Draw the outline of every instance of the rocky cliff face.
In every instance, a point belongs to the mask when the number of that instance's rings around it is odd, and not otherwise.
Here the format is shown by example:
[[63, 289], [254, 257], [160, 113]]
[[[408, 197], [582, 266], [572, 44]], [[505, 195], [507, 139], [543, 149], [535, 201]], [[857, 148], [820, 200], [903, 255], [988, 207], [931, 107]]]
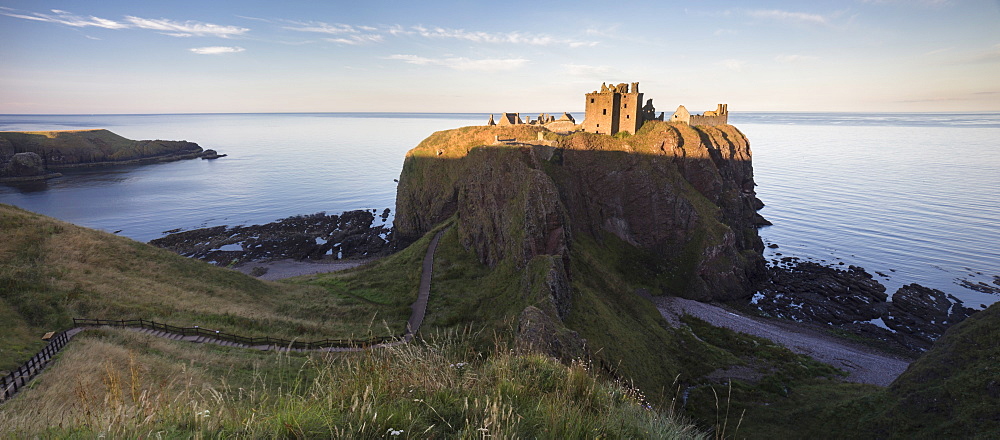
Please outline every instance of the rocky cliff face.
[[36, 178], [47, 174], [42, 158], [38, 154], [31, 152], [14, 153], [7, 162], [0, 161], [0, 177], [5, 177], [11, 179], [27, 179]]
[[[469, 127], [435, 133], [407, 154], [397, 194], [396, 238], [402, 246], [424, 234], [436, 224], [455, 215], [463, 246], [476, 252], [482, 263], [494, 266], [508, 259], [521, 268], [540, 255], [551, 258], [552, 279], [573, 279], [568, 269], [575, 240], [585, 237], [607, 244], [618, 240], [653, 259], [643, 264], [654, 268], [653, 292], [702, 300], [735, 298], [751, 296], [753, 282], [763, 274], [762, 244], [756, 232], [760, 202], [755, 198], [750, 149], [746, 138], [734, 126], [700, 127], [651, 121], [634, 136], [621, 138], [585, 133], [561, 136], [533, 126]], [[564, 308], [571, 295], [559, 291], [559, 283], [551, 283], [557, 308]], [[628, 267], [630, 261], [619, 261], [617, 266]]]

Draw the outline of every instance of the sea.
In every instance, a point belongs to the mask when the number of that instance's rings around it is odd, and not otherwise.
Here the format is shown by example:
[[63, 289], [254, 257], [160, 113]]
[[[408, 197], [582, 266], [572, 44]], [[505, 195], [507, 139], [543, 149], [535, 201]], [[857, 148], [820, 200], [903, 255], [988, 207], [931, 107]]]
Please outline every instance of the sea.
[[[1000, 289], [1000, 222], [1000, 113], [820, 113], [732, 112], [729, 120], [750, 139], [758, 197], [767, 205], [760, 213], [774, 224], [759, 231], [768, 246], [767, 259], [793, 257], [843, 267], [854, 264], [865, 268], [892, 293], [904, 284], [916, 283], [952, 294], [970, 307], [981, 308], [1000, 300], [1000, 296], [967, 287], [981, 283]], [[296, 215], [362, 209], [379, 211], [394, 207], [397, 182], [405, 153], [434, 131], [485, 123], [490, 115], [473, 113], [307, 113], [299, 114], [17, 115], [0, 115], [0, 131], [31, 131], [105, 128], [130, 139], [189, 140], [229, 156], [215, 160], [188, 160], [169, 163], [67, 171], [63, 177], [29, 184], [0, 184], [0, 202], [145, 242], [162, 236], [168, 231], [222, 225], [261, 224]]]

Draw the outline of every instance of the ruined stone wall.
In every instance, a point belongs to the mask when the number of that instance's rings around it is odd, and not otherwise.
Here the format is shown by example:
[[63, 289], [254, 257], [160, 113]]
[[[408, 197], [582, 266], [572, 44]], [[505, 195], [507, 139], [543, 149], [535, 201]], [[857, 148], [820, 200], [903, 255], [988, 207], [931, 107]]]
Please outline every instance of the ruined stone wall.
[[690, 118], [689, 125], [696, 126], [696, 125], [709, 126], [723, 125], [728, 124], [728, 114], [727, 114], [713, 116], [709, 115], [691, 115]]
[[618, 118], [618, 131], [626, 131], [630, 133], [635, 134], [641, 126], [643, 121], [641, 110], [643, 95], [642, 93], [629, 93], [625, 94], [621, 94]]
[[619, 119], [617, 115], [621, 101], [621, 95], [613, 92], [595, 92], [586, 95], [586, 113], [584, 123], [584, 130], [588, 132], [603, 134], [611, 134], [616, 133], [619, 129]]
[[566, 120], [558, 120], [544, 125], [544, 127], [550, 131], [558, 133], [569, 133], [577, 130], [579, 126], [572, 121]]
[[697, 125], [708, 126], [715, 126], [728, 124], [728, 104], [718, 104], [716, 110], [711, 111], [707, 111], [703, 114], [691, 114], [683, 105], [679, 106], [677, 110], [671, 117], [671, 122], [683, 122], [693, 126]]
[[503, 126], [523, 124], [523, 122], [520, 117], [518, 113], [502, 113], [500, 119], [499, 123], [497, 125]]

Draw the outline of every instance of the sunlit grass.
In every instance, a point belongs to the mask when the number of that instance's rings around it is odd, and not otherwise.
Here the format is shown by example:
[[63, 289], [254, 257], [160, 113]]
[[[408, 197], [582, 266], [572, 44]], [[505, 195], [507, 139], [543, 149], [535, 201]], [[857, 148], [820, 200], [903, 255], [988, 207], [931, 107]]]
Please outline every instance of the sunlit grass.
[[475, 351], [469, 342], [478, 338], [468, 332], [451, 331], [435, 335], [423, 342], [352, 354], [275, 354], [169, 341], [121, 330], [109, 330], [80, 335], [49, 371], [16, 399], [0, 407], [0, 425], [8, 437], [105, 436], [109, 438], [166, 437], [258, 438], [263, 437], [391, 438], [704, 438], [703, 434], [673, 414], [671, 408], [657, 409], [646, 405], [640, 393], [623, 383], [599, 379], [584, 361], [565, 365], [543, 355], [515, 352], [499, 341], [492, 352]]

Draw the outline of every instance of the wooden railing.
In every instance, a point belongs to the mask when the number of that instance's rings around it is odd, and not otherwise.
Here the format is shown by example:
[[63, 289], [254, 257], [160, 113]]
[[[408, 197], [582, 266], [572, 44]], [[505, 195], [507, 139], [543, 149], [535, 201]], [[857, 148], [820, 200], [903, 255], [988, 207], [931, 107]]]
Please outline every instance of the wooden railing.
[[[310, 342], [270, 337], [248, 337], [200, 327], [180, 327], [143, 319], [122, 320], [89, 319], [73, 318], [74, 328], [104, 326], [128, 328], [140, 328], [163, 332], [184, 337], [200, 337], [217, 341], [226, 341], [245, 345], [249, 347], [262, 347], [280, 349], [315, 350], [326, 348], [368, 348], [380, 344], [402, 339], [404, 336], [387, 336], [364, 339], [327, 339]], [[10, 399], [46, 366], [50, 361], [69, 341], [70, 337], [66, 330], [52, 336], [45, 348], [15, 370], [0, 378], [0, 403]]]
[[55, 335], [50, 339], [48, 344], [38, 353], [19, 367], [0, 379], [0, 402], [5, 401], [11, 397], [27, 384], [33, 377], [40, 373], [56, 353], [58, 353], [69, 340], [68, 333], [64, 331]]
[[266, 336], [262, 337], [248, 337], [200, 327], [180, 327], [143, 319], [122, 320], [87, 319], [73, 318], [74, 327], [91, 326], [103, 326], [141, 328], [173, 334], [186, 337], [191, 336], [200, 337], [242, 344], [249, 346], [273, 346], [279, 348], [310, 350], [333, 347], [346, 348], [364, 348], [398, 339], [399, 337], [392, 336], [374, 337], [366, 339], [327, 339], [309, 342], [305, 341], [291, 340]]

